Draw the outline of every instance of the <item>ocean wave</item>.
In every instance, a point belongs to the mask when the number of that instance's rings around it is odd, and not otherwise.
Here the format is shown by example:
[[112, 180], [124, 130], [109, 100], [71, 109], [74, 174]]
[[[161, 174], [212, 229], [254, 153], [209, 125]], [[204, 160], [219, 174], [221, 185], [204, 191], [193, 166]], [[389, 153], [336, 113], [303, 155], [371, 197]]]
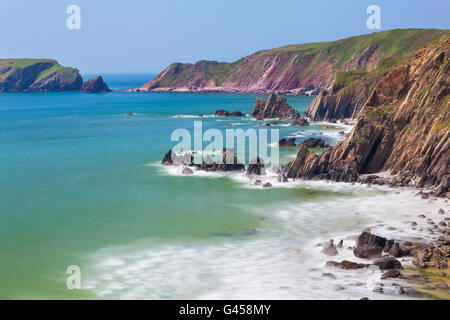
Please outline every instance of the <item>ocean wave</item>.
[[[89, 263], [87, 277], [84, 288], [92, 291], [102, 298], [137, 299], [338, 299], [358, 299], [364, 296], [374, 299], [406, 299], [406, 295], [394, 295], [395, 288], [389, 285], [393, 280], [387, 280], [383, 297], [372, 290], [379, 285], [381, 272], [378, 268], [372, 268], [347, 271], [323, 267], [328, 260], [368, 262], [353, 256], [352, 250], [346, 248], [354, 245], [354, 236], [369, 225], [375, 233], [399, 238], [414, 236], [415, 232], [408, 227], [408, 222], [422, 212], [437, 220], [437, 209], [445, 204], [439, 200], [430, 202], [422, 200], [409, 189], [399, 192], [391, 191], [384, 193], [371, 192], [355, 197], [334, 197], [320, 200], [275, 202], [269, 206], [253, 206], [253, 214], [266, 218], [266, 223], [255, 237], [229, 237], [218, 242], [212, 242], [189, 239], [167, 242], [156, 239], [144, 239], [137, 243], [121, 247], [111, 247], [98, 250], [88, 257]], [[320, 252], [322, 243], [331, 238], [344, 240], [344, 246], [333, 260]], [[409, 284], [403, 279], [395, 279], [396, 284], [405, 286]], [[323, 277], [322, 273], [332, 273], [336, 280]], [[395, 233], [388, 226], [398, 228]], [[359, 191], [359, 186], [349, 185]]]

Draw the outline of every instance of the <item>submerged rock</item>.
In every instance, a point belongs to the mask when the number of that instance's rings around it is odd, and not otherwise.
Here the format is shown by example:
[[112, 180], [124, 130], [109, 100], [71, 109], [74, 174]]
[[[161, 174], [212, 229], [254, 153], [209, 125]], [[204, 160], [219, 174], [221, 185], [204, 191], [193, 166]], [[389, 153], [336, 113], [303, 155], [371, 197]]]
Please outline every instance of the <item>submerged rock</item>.
[[326, 267], [336, 267], [342, 269], [348, 270], [351, 269], [357, 269], [364, 268], [370, 266], [367, 264], [357, 263], [345, 260], [344, 260], [340, 262], [331, 261], [327, 261], [326, 263]]
[[335, 241], [332, 238], [324, 247], [321, 251], [323, 253], [329, 256], [333, 256], [338, 255], [338, 252], [336, 247], [333, 242]]
[[245, 116], [245, 114], [239, 111], [235, 111], [230, 113], [231, 112], [225, 111], [227, 110], [220, 109], [215, 112], [215, 116], [218, 117], [241, 117]]

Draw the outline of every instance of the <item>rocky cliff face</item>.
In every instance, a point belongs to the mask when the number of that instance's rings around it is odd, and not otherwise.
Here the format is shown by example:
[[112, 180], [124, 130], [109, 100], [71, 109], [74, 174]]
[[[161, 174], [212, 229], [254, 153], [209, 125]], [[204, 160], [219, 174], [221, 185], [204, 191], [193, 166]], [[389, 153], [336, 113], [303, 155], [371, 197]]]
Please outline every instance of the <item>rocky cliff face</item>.
[[395, 185], [405, 185], [421, 187], [435, 187], [437, 192], [441, 194], [447, 192], [450, 184], [450, 79], [449, 75], [450, 43], [450, 33], [437, 40], [417, 52], [403, 65], [393, 69], [380, 81], [360, 112], [357, 123], [346, 139], [318, 156], [301, 144], [296, 160], [287, 165], [289, 177], [324, 178], [339, 181], [357, 181], [360, 175], [388, 171], [392, 175], [388, 183]]
[[82, 86], [81, 90], [82, 92], [93, 93], [103, 93], [108, 92], [110, 91], [107, 85], [103, 80], [102, 76], [97, 76], [85, 82]]
[[200, 61], [194, 64], [173, 63], [153, 79], [140, 88], [133, 91], [192, 91], [196, 92], [213, 91], [252, 93], [270, 93], [317, 94], [318, 89], [329, 89], [333, 83], [336, 74], [341, 71], [358, 70], [369, 72], [375, 69], [388, 59], [403, 56], [416, 50], [446, 32], [439, 30], [405, 29], [386, 31], [344, 39], [339, 41], [294, 45], [268, 50], [260, 51], [231, 63], [220, 63], [216, 61]]
[[63, 91], [80, 90], [83, 81], [77, 69], [63, 67], [54, 60], [46, 59], [0, 59], [0, 91]]
[[254, 108], [250, 115], [258, 119], [277, 118], [283, 120], [294, 120], [300, 117], [300, 114], [287, 103], [285, 98], [276, 96], [276, 94], [272, 93], [267, 100], [256, 98], [256, 100]]
[[314, 121], [331, 121], [350, 118], [356, 119], [360, 111], [378, 83], [385, 76], [381, 74], [376, 76], [365, 79], [361, 79], [350, 85], [340, 88], [335, 85], [328, 91], [322, 90], [314, 99], [304, 114]]

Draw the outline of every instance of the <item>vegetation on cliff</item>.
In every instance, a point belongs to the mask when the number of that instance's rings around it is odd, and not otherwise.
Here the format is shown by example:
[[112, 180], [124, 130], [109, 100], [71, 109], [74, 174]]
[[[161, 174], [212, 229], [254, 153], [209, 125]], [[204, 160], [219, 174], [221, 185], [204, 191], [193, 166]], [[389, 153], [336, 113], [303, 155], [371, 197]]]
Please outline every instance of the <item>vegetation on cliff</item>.
[[356, 181], [361, 174], [370, 174], [387, 171], [395, 176], [387, 183], [394, 185], [408, 185], [422, 187], [435, 187], [438, 194], [446, 193], [450, 185], [450, 103], [449, 99], [450, 87], [449, 65], [450, 53], [450, 33], [447, 34], [418, 51], [405, 63], [394, 68], [381, 80], [372, 93], [359, 114], [357, 123], [346, 139], [326, 151], [320, 156], [316, 156], [304, 147], [299, 150], [296, 160], [288, 165], [289, 177], [300, 177], [311, 178], [316, 176], [339, 181]]
[[348, 71], [370, 72], [379, 69], [374, 73], [378, 74], [390, 67], [436, 38], [443, 35], [446, 31], [433, 29], [399, 29], [352, 37], [337, 41], [292, 45], [269, 50], [260, 51], [231, 63], [220, 63], [216, 61], [200, 61], [194, 64], [188, 64], [176, 63], [172, 64], [144, 86], [135, 90], [142, 91], [214, 91], [267, 93], [268, 92], [285, 92], [298, 93], [319, 88], [327, 89], [333, 84], [334, 78], [338, 74], [338, 84], [344, 78], [344, 85], [348, 86], [349, 78], [338, 73]]
[[66, 67], [61, 66], [57, 61], [50, 59], [0, 59], [0, 91], [61, 91], [80, 90], [83, 82], [78, 70], [74, 68]]

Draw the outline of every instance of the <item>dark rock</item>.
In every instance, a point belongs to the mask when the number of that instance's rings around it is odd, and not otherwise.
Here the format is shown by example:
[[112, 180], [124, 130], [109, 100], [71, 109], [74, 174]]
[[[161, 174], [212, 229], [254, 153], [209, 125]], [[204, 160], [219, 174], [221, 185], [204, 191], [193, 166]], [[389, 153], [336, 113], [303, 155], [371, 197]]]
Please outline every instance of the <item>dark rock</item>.
[[252, 160], [248, 166], [247, 171], [247, 175], [261, 175], [263, 171], [264, 165], [264, 163], [262, 159], [258, 157], [257, 158]]
[[328, 261], [326, 263], [326, 267], [336, 267], [342, 269], [348, 270], [351, 269], [355, 269], [364, 268], [369, 266], [368, 264], [364, 264], [352, 262], [351, 261], [343, 260], [342, 262]]
[[395, 242], [392, 246], [389, 251], [389, 254], [396, 258], [401, 257], [407, 254], [407, 252], [400, 248], [400, 246], [398, 242]]
[[399, 261], [393, 257], [389, 257], [385, 256], [387, 257], [381, 257], [373, 261], [373, 264], [378, 266], [379, 268], [383, 270], [388, 269], [396, 269], [401, 268], [401, 264], [400, 261]]
[[102, 93], [109, 92], [110, 90], [107, 85], [103, 80], [103, 79], [100, 75], [89, 80], [82, 85], [81, 90], [82, 92], [91, 93]]
[[396, 269], [392, 269], [385, 272], [381, 275], [381, 279], [394, 278], [400, 277], [401, 275], [400, 271]]
[[239, 111], [235, 111], [230, 113], [231, 112], [225, 111], [227, 110], [220, 109], [215, 112], [215, 116], [218, 117], [241, 117], [245, 116], [245, 114]]
[[163, 159], [161, 164], [164, 165], [174, 165], [174, 161], [172, 161], [176, 158], [176, 154], [171, 150], [168, 150], [170, 151], [166, 153]]
[[262, 187], [264, 188], [268, 188], [272, 187], [272, 184], [269, 182], [265, 182], [267, 183], [264, 183]]
[[357, 241], [356, 247], [353, 252], [356, 257], [370, 259], [376, 257], [380, 257], [384, 248], [386, 244], [386, 238], [380, 237], [367, 232], [363, 232], [359, 237]]
[[302, 142], [307, 148], [328, 148], [329, 146], [329, 145], [325, 143], [325, 141], [319, 138], [309, 138]]
[[359, 300], [371, 300], [367, 297], [364, 297]]
[[287, 138], [289, 139], [284, 138], [279, 141], [279, 147], [296, 147], [296, 142], [295, 144], [296, 138]]
[[300, 117], [296, 119], [291, 123], [291, 126], [308, 126], [309, 124], [308, 120], [307, 119], [303, 117]]

